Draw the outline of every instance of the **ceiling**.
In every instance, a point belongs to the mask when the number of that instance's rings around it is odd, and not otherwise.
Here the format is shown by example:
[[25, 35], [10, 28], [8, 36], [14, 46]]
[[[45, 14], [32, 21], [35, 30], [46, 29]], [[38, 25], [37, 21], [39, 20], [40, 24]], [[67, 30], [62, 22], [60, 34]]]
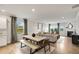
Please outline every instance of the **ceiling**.
[[[6, 12], [2, 12], [0, 11], [1, 14], [12, 15], [22, 18], [33, 19], [47, 21], [47, 20], [51, 21], [54, 20], [52, 21], [58, 20], [63, 18], [61, 17], [70, 18], [74, 18], [76, 16], [76, 12], [73, 8], [72, 10], [72, 6], [74, 6], [74, 4], [0, 4], [0, 10], [4, 9], [5, 11], [6, 9]], [[35, 10], [35, 12], [32, 12], [32, 8], [36, 9]]]

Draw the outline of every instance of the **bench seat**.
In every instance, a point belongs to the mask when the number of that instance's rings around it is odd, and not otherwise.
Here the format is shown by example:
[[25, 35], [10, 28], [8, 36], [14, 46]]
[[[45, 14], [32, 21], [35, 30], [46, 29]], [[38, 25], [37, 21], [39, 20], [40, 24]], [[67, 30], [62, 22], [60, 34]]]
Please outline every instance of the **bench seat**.
[[20, 42], [31, 48], [35, 50], [36, 49], [40, 48], [40, 46], [32, 43], [28, 41], [24, 40], [20, 40]]

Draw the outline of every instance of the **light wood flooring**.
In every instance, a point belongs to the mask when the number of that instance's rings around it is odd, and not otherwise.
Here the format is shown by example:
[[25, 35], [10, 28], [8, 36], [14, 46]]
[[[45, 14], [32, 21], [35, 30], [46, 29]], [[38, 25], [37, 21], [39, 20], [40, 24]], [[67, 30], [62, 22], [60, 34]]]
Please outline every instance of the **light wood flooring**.
[[[59, 40], [58, 38], [58, 41], [54, 44], [51, 43], [51, 52], [47, 52], [47, 54], [78, 54], [79, 52], [79, 46], [77, 46], [73, 44], [72, 43], [72, 39], [68, 37], [63, 37], [61, 36]], [[20, 43], [18, 41], [17, 43], [8, 45], [4, 47], [1, 47], [0, 50], [0, 54], [29, 54], [29, 47], [21, 48], [20, 47]], [[35, 54], [44, 54], [43, 49], [39, 51]], [[55, 48], [54, 49], [54, 47], [55, 47]]]

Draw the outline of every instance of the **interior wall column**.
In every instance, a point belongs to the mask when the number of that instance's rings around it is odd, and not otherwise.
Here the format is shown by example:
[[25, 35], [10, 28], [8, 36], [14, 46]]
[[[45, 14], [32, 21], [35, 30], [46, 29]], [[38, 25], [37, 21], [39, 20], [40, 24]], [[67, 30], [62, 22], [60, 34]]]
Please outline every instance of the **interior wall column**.
[[48, 29], [50, 34], [51, 30], [50, 32], [51, 29], [50, 28], [51, 24], [49, 24]]
[[60, 23], [57, 23], [58, 29], [58, 35], [59, 33], [60, 27]]
[[24, 34], [27, 35], [28, 34], [27, 31], [27, 19], [24, 19]]

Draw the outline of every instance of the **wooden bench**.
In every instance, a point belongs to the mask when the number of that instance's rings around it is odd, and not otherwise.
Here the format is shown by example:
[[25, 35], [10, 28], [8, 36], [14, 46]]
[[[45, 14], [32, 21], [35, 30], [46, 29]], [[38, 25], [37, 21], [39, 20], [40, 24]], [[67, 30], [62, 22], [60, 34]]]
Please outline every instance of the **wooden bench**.
[[26, 46], [30, 47], [30, 55], [32, 53], [32, 49], [35, 50], [39, 49], [40, 47], [40, 46], [32, 43], [32, 42], [25, 40], [20, 40], [21, 44], [21, 49], [23, 47], [22, 44], [26, 45]]

